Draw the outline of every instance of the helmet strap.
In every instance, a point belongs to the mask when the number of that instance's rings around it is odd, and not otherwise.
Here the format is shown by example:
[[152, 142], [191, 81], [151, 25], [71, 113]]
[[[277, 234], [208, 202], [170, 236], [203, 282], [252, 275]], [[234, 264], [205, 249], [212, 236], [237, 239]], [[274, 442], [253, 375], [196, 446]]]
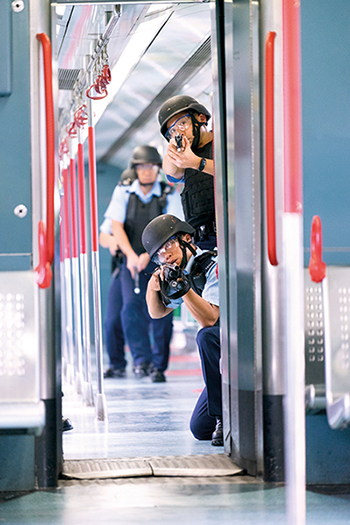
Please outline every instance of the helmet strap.
[[196, 252], [194, 248], [187, 242], [182, 239], [178, 236], [178, 242], [183, 254], [182, 260], [180, 266], [181, 269], [184, 269], [186, 266], [188, 261], [186, 248], [188, 248], [191, 253], [195, 256], [196, 254]]
[[194, 137], [191, 148], [192, 150], [197, 148], [199, 144], [200, 140], [200, 129], [203, 124], [197, 120], [192, 112], [190, 114], [192, 123], [193, 131], [193, 135]]

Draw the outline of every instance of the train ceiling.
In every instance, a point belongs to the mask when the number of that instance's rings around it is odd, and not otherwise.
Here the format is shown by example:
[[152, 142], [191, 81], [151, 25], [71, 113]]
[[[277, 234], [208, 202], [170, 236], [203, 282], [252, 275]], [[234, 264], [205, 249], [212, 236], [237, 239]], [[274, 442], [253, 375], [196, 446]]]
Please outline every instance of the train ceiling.
[[[94, 102], [94, 109], [96, 128], [96, 152], [97, 160], [123, 169], [127, 167], [134, 147], [143, 144], [153, 145], [162, 153], [166, 144], [159, 132], [157, 113], [162, 103], [171, 96], [184, 93], [197, 98], [211, 110], [212, 79], [210, 45], [210, 5], [206, 3], [156, 4], [86, 5], [57, 5], [54, 11], [56, 18], [56, 40], [54, 44], [54, 51], [58, 61], [58, 74], [59, 94], [58, 99], [60, 132], [62, 137], [66, 126], [72, 119], [72, 113], [80, 104], [90, 84], [86, 70], [99, 46], [98, 42], [102, 35], [107, 33], [108, 41], [106, 49], [113, 79], [107, 87], [108, 97]], [[104, 51], [101, 58], [107, 58]]]

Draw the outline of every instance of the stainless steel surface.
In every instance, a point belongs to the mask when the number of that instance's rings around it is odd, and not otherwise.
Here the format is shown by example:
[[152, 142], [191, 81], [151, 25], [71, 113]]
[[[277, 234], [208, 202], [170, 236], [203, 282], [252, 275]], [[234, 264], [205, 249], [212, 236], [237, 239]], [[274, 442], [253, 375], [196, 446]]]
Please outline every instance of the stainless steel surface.
[[[230, 348], [230, 322], [227, 281], [225, 276], [229, 274], [230, 263], [225, 248], [228, 243], [228, 228], [227, 219], [228, 215], [227, 194], [226, 159], [225, 136], [225, 117], [220, 94], [222, 67], [223, 65], [218, 56], [219, 51], [217, 42], [220, 34], [220, 29], [217, 25], [219, 19], [216, 4], [211, 4], [212, 44], [212, 65], [213, 87], [213, 106], [215, 117], [215, 135], [214, 150], [216, 175], [215, 180], [215, 190], [217, 195], [222, 195], [221, 199], [216, 199], [216, 215], [218, 248], [221, 254], [218, 260], [219, 273], [220, 312], [221, 334], [221, 345], [222, 349], [220, 367], [222, 376], [223, 420], [225, 452], [229, 454], [231, 450], [231, 429], [236, 427], [231, 424], [230, 403], [230, 357], [228, 349]], [[225, 8], [230, 21], [232, 18], [232, 5], [226, 3]], [[232, 123], [232, 114], [227, 114], [228, 121]]]
[[283, 213], [283, 252], [284, 258], [283, 271], [284, 275], [283, 294], [285, 299], [284, 338], [284, 355], [286, 391], [284, 402], [284, 434], [287, 507], [288, 521], [291, 525], [297, 523], [301, 525], [305, 524], [306, 502], [305, 496], [306, 484], [305, 429], [305, 383], [304, 338], [304, 319], [303, 296], [304, 285], [303, 274], [303, 254], [302, 233], [302, 215], [294, 213]]
[[98, 421], [105, 421], [108, 419], [106, 402], [103, 385], [103, 352], [102, 329], [101, 306], [100, 278], [99, 255], [98, 250], [97, 252], [93, 251], [91, 260], [92, 266], [93, 305], [94, 307], [94, 327], [95, 341], [96, 363], [97, 388], [96, 405], [96, 417]]
[[350, 325], [349, 321], [350, 317], [350, 273], [348, 268], [344, 267], [329, 267], [327, 270], [327, 276], [324, 280], [324, 290], [326, 303], [328, 307], [325, 318], [325, 330], [328, 328], [329, 337], [325, 337], [326, 390], [327, 410], [327, 419], [332, 429], [344, 428], [350, 424]]
[[0, 279], [0, 400], [0, 429], [14, 429], [19, 428], [40, 430], [45, 423], [45, 410], [41, 400], [39, 335], [37, 286], [32, 272], [0, 272]]
[[[261, 78], [264, 79], [264, 58], [265, 40], [269, 31], [276, 31], [275, 46], [274, 106], [275, 118], [275, 152], [274, 156], [275, 166], [275, 195], [276, 217], [276, 243], [278, 266], [273, 266], [269, 263], [267, 253], [266, 226], [266, 219], [265, 164], [261, 166], [262, 174], [262, 240], [262, 296], [264, 365], [264, 394], [277, 396], [284, 394], [283, 359], [283, 296], [281, 289], [283, 276], [282, 271], [282, 236], [281, 221], [283, 209], [283, 177], [282, 140], [283, 132], [282, 103], [283, 88], [282, 67], [282, 2], [278, 0], [261, 3], [261, 22], [260, 43], [262, 51], [261, 56]], [[261, 82], [261, 99], [263, 102], [265, 95], [264, 82]], [[261, 138], [262, 148], [265, 148], [265, 138], [263, 132]], [[262, 125], [264, 130], [264, 111], [262, 109]]]
[[79, 266], [79, 261], [78, 257], [72, 257], [71, 262], [73, 289], [74, 327], [74, 335], [76, 354], [76, 362], [77, 364], [75, 376], [75, 386], [78, 394], [82, 394], [83, 390], [83, 351], [82, 332], [81, 299], [81, 294]]
[[160, 476], [175, 477], [192, 476], [196, 477], [217, 476], [231, 476], [241, 474], [243, 470], [238, 467], [225, 454], [212, 455], [184, 456], [168, 456], [122, 459], [73, 460], [64, 462], [63, 478], [80, 479], [101, 479], [143, 476]]
[[84, 365], [84, 374], [83, 397], [84, 404], [88, 406], [94, 406], [94, 400], [92, 387], [91, 370], [91, 352], [90, 327], [89, 291], [88, 280], [89, 276], [88, 269], [88, 257], [86, 253], [80, 253], [80, 260], [81, 293], [82, 295], [81, 299], [82, 307], [82, 331], [83, 343]]
[[65, 257], [64, 264], [65, 282], [64, 286], [65, 294], [65, 310], [67, 323], [66, 328], [66, 332], [68, 344], [68, 350], [67, 375], [67, 379], [68, 383], [73, 384], [75, 375], [75, 349], [73, 335], [74, 328], [73, 319], [72, 294], [71, 269], [71, 260]]
[[[233, 447], [233, 458], [240, 464], [237, 458], [241, 458], [252, 472], [262, 472], [261, 399], [261, 342], [260, 265], [260, 219], [259, 110], [258, 18], [257, 3], [246, 2], [232, 3], [232, 12], [229, 14], [230, 4], [226, 8], [228, 14], [225, 26], [225, 53], [227, 57], [237, 57], [234, 61], [227, 60], [226, 81], [227, 151], [227, 239], [224, 250], [228, 255], [228, 270], [229, 332], [230, 394], [231, 428]], [[249, 431], [243, 431], [243, 423], [249, 427]]]

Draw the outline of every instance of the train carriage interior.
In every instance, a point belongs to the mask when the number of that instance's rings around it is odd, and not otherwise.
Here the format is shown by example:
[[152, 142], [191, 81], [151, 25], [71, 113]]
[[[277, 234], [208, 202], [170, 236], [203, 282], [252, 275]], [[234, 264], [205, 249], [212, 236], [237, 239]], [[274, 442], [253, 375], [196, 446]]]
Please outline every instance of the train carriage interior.
[[[0, 146], [0, 172], [3, 183], [0, 219], [0, 523], [31, 525], [109, 523], [260, 524], [316, 525], [350, 523], [350, 322], [350, 233], [348, 222], [350, 95], [349, 0], [283, 0], [108, 2], [101, 0], [6, 0], [0, 4], [1, 36], [0, 123], [4, 131]], [[158, 112], [164, 102], [175, 95], [190, 95], [211, 111], [208, 128], [214, 132], [215, 190], [219, 290], [223, 427], [223, 446], [212, 446], [211, 440], [196, 440], [190, 430], [191, 413], [205, 384], [196, 338], [200, 326], [183, 305], [175, 310], [166, 381], [154, 384], [149, 377], [135, 379], [131, 351], [125, 341], [126, 377], [102, 377], [109, 364], [104, 335], [111, 272], [111, 253], [98, 242], [99, 229], [112, 195], [137, 146], [148, 144], [163, 158], [169, 145], [160, 132]], [[171, 183], [180, 195], [184, 185]], [[162, 169], [158, 180], [168, 181]]]

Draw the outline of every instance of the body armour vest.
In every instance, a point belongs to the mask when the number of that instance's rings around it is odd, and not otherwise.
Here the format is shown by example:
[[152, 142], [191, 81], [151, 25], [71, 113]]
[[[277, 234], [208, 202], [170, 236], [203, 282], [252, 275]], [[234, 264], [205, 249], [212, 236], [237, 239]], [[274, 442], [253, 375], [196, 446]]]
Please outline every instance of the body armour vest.
[[167, 195], [173, 192], [173, 188], [161, 181], [161, 186], [162, 192], [160, 197], [154, 196], [149, 203], [143, 203], [135, 193], [131, 193], [129, 199], [126, 212], [126, 218], [124, 224], [124, 229], [128, 237], [130, 243], [137, 256], [145, 252], [141, 239], [143, 230], [150, 221], [163, 213], [167, 203]]
[[[185, 181], [184, 188], [181, 194], [182, 205], [186, 221], [195, 229], [204, 225], [208, 226], [208, 231], [215, 231], [215, 211], [214, 188], [214, 177], [208, 174], [192, 168], [186, 168], [184, 172]], [[211, 141], [201, 148], [197, 148], [194, 152], [197, 156], [209, 159], [213, 159], [213, 142]]]

